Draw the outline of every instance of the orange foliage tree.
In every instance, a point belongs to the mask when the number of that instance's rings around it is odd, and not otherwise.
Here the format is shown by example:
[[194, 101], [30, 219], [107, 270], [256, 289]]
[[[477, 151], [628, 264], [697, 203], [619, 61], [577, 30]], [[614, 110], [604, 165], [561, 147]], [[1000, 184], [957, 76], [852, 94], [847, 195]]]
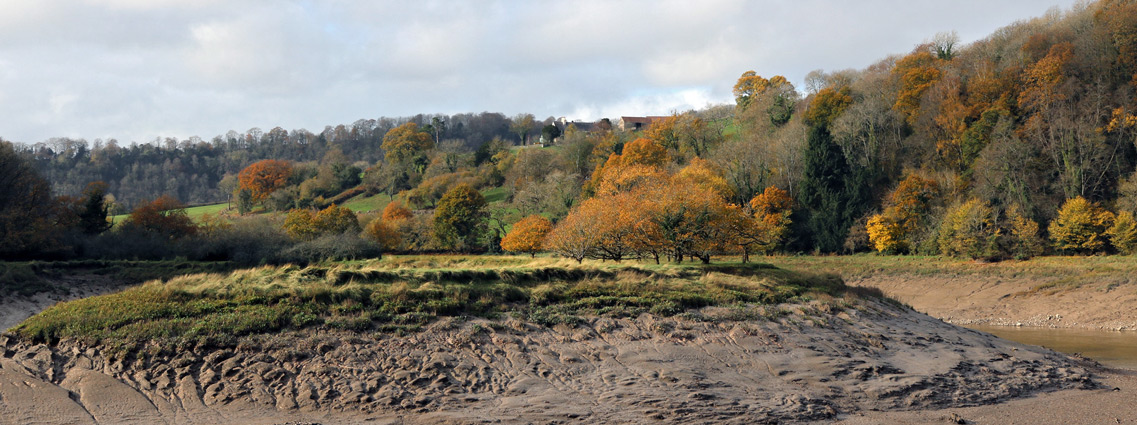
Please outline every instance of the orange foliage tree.
[[514, 224], [511, 230], [501, 239], [501, 249], [512, 252], [528, 253], [535, 257], [535, 253], [544, 249], [544, 241], [553, 228], [549, 220], [539, 215], [530, 215]]
[[192, 235], [196, 233], [197, 227], [187, 214], [183, 203], [169, 195], [164, 195], [153, 201], [144, 202], [132, 211], [126, 222], [126, 226], [147, 232], [165, 236], [171, 239]]
[[273, 192], [286, 186], [293, 172], [293, 168], [288, 162], [276, 160], [266, 159], [249, 165], [238, 174], [239, 185], [237, 190], [248, 191], [253, 203], [262, 202]]
[[401, 203], [397, 201], [391, 201], [384, 209], [381, 216], [383, 221], [393, 222], [399, 220], [408, 219], [413, 217], [413, 213]]
[[402, 242], [402, 237], [395, 226], [392, 225], [388, 220], [382, 219], [376, 219], [369, 222], [364, 232], [364, 236], [373, 241], [380, 246], [383, 251], [392, 251], [398, 248]]
[[942, 76], [942, 72], [939, 67], [941, 60], [927, 50], [920, 50], [904, 57], [897, 61], [891, 73], [899, 78], [900, 88], [893, 108], [902, 113], [910, 123], [915, 123], [918, 116], [921, 100], [925, 92], [939, 81]]

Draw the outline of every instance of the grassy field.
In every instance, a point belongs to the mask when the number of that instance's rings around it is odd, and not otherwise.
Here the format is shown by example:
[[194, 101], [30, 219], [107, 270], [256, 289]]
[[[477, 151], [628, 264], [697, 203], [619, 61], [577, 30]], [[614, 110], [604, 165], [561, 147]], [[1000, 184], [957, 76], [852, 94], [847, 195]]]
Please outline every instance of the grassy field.
[[384, 193], [371, 196], [361, 195], [351, 199], [342, 205], [356, 213], [367, 212], [382, 212], [385, 207], [392, 201], [392, 197]]
[[629, 317], [648, 312], [659, 315], [699, 315], [698, 307], [727, 306], [735, 318], [755, 318], [772, 314], [767, 308], [775, 303], [819, 297], [834, 299], [846, 290], [837, 276], [799, 273], [763, 264], [687, 265], [626, 264], [587, 262], [582, 265], [561, 259], [502, 256], [407, 256], [309, 266], [264, 267], [224, 273], [199, 273], [144, 284], [118, 293], [57, 304], [13, 329], [18, 335], [38, 341], [55, 341], [68, 337], [130, 350], [153, 340], [165, 347], [186, 347], [201, 344], [228, 346], [243, 335], [313, 327], [345, 329], [366, 333], [413, 332], [441, 316], [498, 318], [509, 316], [543, 325], [574, 324], [583, 316]]
[[[206, 214], [217, 214], [229, 209], [229, 203], [219, 203], [217, 204], [203, 205], [186, 208], [187, 215], [192, 219], [196, 221], [200, 221], [201, 217]], [[119, 215], [111, 216], [115, 225], [121, 224], [123, 222], [129, 217], [129, 214]]]

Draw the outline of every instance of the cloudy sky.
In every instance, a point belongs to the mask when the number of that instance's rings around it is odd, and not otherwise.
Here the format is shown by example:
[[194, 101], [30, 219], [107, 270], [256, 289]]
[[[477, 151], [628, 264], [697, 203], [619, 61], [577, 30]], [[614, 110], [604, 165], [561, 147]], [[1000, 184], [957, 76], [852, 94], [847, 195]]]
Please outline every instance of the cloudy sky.
[[384, 116], [492, 111], [585, 119], [626, 115], [663, 114], [731, 101], [730, 89], [741, 73], [752, 68], [762, 76], [783, 75], [799, 86], [808, 71], [862, 68], [890, 54], [904, 53], [940, 32], [956, 30], [963, 43], [974, 41], [1009, 23], [1045, 14], [1052, 8], [1069, 9], [1075, 0], [823, 0], [765, 1], [751, 0], [405, 1], [73, 0], [0, 0], [0, 138], [29, 144], [59, 136], [144, 142], [160, 137], [212, 136], [253, 127], [320, 130], [325, 126]]

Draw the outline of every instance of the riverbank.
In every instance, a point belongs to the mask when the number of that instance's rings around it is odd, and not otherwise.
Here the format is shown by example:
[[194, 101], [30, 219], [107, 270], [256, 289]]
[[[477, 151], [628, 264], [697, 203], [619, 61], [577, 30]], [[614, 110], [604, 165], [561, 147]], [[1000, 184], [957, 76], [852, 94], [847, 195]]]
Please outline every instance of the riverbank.
[[840, 274], [849, 285], [873, 288], [920, 311], [950, 323], [965, 325], [1017, 326], [1137, 331], [1137, 265], [1137, 257], [1112, 256], [1106, 257], [1041, 257], [1026, 261], [1009, 261], [988, 263], [940, 257], [857, 255], [825, 257], [814, 256], [776, 257], [767, 260], [784, 267]]

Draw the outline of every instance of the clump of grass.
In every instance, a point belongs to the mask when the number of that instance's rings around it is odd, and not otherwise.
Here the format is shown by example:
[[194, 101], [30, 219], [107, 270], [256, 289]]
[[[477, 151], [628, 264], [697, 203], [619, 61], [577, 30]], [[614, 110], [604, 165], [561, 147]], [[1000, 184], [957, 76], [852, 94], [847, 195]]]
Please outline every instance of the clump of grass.
[[[608, 263], [566, 264], [560, 260], [511, 257], [472, 257], [436, 256], [320, 264], [307, 266], [267, 266], [224, 273], [201, 273], [150, 282], [121, 292], [59, 304], [22, 323], [13, 331], [27, 339], [50, 342], [70, 338], [131, 350], [151, 340], [173, 348], [206, 345], [228, 346], [243, 336], [310, 327], [323, 327], [367, 333], [412, 333], [443, 317], [500, 317], [508, 315], [546, 326], [578, 324], [584, 316], [631, 317], [646, 313], [669, 317], [712, 306], [728, 306], [739, 311], [817, 296], [837, 296], [846, 290], [840, 279], [831, 275], [802, 274], [765, 265], [699, 266], [664, 266]], [[765, 310], [736, 315], [747, 318], [770, 316]]]

